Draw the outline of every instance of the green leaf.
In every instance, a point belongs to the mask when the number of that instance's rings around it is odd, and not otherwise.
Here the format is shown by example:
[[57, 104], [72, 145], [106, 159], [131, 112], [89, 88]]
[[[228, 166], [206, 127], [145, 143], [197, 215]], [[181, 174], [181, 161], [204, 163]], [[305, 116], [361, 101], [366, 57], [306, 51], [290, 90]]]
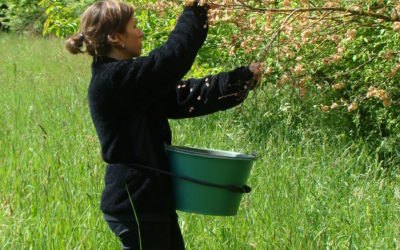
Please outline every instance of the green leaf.
[[50, 15], [48, 14], [54, 10], [54, 5], [50, 5], [46, 10], [47, 11], [45, 11], [47, 15]]
[[47, 4], [47, 0], [41, 0], [38, 4], [38, 6], [42, 6]]
[[44, 24], [43, 31], [43, 37], [47, 32], [51, 21], [52, 20], [48, 17], [45, 22]]

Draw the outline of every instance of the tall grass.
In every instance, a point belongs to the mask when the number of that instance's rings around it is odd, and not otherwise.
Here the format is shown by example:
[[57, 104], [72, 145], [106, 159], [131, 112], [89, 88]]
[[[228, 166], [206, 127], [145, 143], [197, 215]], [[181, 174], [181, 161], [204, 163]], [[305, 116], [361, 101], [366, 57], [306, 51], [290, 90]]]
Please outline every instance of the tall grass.
[[[304, 249], [314, 248], [357, 249], [400, 249], [400, 175], [397, 169], [383, 169], [373, 156], [368, 155], [364, 143], [351, 141], [340, 129], [338, 121], [330, 119], [315, 110], [303, 110], [300, 101], [290, 93], [270, 94], [269, 85], [258, 96], [257, 109], [252, 96], [239, 108], [199, 118], [171, 121], [174, 144], [248, 152], [256, 151], [259, 156], [248, 183], [254, 190], [244, 197], [238, 215], [233, 217], [215, 217], [179, 212], [180, 223], [187, 249], [269, 249], [273, 248]], [[0, 34], [0, 127], [0, 249], [119, 249], [119, 242], [108, 228], [99, 209], [100, 195], [103, 187], [104, 165], [100, 157], [99, 144], [89, 115], [86, 92], [90, 76], [90, 58], [83, 56], [72, 56], [67, 54], [62, 41], [21, 36]], [[199, 66], [191, 74], [197, 74], [207, 71]]]

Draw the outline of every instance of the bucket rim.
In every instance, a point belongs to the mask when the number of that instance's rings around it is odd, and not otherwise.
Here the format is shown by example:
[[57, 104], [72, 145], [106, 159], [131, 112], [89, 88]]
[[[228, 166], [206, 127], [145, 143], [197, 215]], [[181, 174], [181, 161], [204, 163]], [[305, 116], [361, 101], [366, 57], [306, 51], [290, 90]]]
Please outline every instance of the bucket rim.
[[192, 156], [195, 156], [209, 158], [213, 158], [229, 160], [256, 160], [257, 156], [234, 152], [232, 151], [216, 150], [214, 149], [198, 148], [186, 146], [182, 146], [170, 145], [166, 144], [165, 146], [165, 150], [168, 151], [180, 153]]

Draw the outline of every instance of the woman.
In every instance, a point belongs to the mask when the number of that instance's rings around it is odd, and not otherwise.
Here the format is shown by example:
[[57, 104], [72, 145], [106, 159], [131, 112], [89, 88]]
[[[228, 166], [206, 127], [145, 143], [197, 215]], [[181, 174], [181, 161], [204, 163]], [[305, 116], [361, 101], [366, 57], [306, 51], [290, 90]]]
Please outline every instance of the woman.
[[[191, 67], [198, 52], [206, 38], [208, 29], [207, 16], [208, 5], [200, 6], [196, 3], [192, 6], [185, 7], [174, 29], [170, 34], [166, 43], [146, 56], [140, 58], [142, 46], [143, 32], [137, 27], [132, 6], [112, 0], [105, 0], [91, 5], [83, 14], [79, 33], [68, 39], [66, 46], [69, 51], [74, 54], [86, 52], [93, 57], [91, 82], [88, 91], [90, 111], [100, 141], [103, 159], [107, 164], [105, 178], [105, 187], [102, 193], [101, 207], [104, 217], [111, 229], [120, 239], [123, 249], [184, 249], [184, 244], [173, 205], [170, 180], [168, 176], [148, 168], [168, 171], [169, 167], [164, 151], [164, 144], [171, 144], [171, 134], [167, 118], [177, 119], [204, 115], [236, 106], [246, 98], [248, 91], [255, 86], [258, 64], [254, 63], [247, 67], [240, 67], [230, 72], [226, 72], [200, 79], [181, 80]], [[81, 50], [84, 44], [87, 51]]]

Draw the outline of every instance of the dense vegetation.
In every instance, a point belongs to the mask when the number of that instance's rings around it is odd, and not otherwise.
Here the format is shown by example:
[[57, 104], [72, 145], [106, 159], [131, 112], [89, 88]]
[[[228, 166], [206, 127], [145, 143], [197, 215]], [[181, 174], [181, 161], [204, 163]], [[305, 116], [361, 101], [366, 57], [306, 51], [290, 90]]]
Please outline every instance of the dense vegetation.
[[[255, 151], [260, 155], [249, 181], [254, 190], [244, 199], [237, 217], [222, 218], [180, 213], [180, 221], [188, 249], [350, 248], [395, 249], [400, 248], [400, 202], [399, 143], [400, 139], [399, 96], [399, 40], [397, 16], [399, 1], [348, 1], [274, 1], [271, 6], [256, 1], [226, 1], [215, 1], [221, 5], [212, 15], [212, 25], [208, 38], [188, 76], [202, 76], [260, 60], [265, 61], [265, 74], [262, 84], [243, 105], [233, 110], [195, 119], [171, 121], [175, 144], [248, 152]], [[90, 57], [68, 55], [61, 40], [52, 35], [67, 36], [78, 29], [79, 15], [92, 0], [82, 1], [55, 0], [29, 1], [0, 1], [8, 6], [2, 13], [2, 23], [9, 26], [12, 34], [0, 33], [0, 56], [4, 59], [0, 69], [0, 199], [0, 249], [51, 248], [115, 249], [119, 245], [103, 221], [98, 207], [103, 184], [104, 166], [100, 158], [98, 142], [88, 112], [86, 90], [90, 75]], [[160, 45], [166, 38], [182, 8], [183, 2], [148, 1], [132, 1], [137, 8], [135, 16], [141, 29], [145, 32], [144, 54]], [[318, 11], [295, 11], [314, 8]], [[282, 11], [267, 12], [265, 8]]]

